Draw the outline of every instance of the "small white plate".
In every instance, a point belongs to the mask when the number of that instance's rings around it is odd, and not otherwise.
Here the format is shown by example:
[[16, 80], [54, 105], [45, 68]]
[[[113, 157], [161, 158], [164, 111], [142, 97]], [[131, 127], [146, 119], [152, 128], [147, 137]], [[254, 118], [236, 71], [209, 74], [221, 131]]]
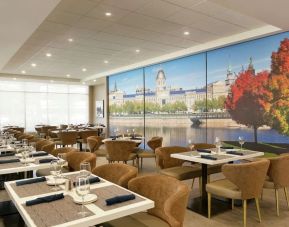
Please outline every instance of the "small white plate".
[[35, 159], [33, 158], [27, 158], [26, 160], [22, 159], [20, 159], [20, 162], [23, 163], [34, 163], [35, 161]]
[[67, 179], [61, 178], [56, 178], [56, 184], [55, 183], [55, 179], [54, 178], [50, 178], [48, 179], [47, 180], [47, 185], [54, 186], [55, 185], [60, 185], [65, 184], [66, 180]]
[[[93, 194], [89, 194], [85, 196], [84, 199], [84, 204], [88, 204], [96, 201], [98, 197], [96, 196], [98, 195]], [[79, 196], [74, 194], [73, 197], [73, 201], [78, 204], [82, 204], [82, 197]]]

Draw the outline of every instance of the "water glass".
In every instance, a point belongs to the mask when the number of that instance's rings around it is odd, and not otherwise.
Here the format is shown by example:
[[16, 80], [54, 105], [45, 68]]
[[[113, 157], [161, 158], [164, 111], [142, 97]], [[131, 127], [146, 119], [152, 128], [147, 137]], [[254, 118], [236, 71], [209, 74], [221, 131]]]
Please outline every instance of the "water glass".
[[89, 212], [84, 211], [84, 200], [85, 196], [89, 194], [90, 190], [90, 184], [88, 178], [85, 178], [81, 177], [77, 179], [76, 184], [76, 194], [82, 198], [82, 202], [81, 211], [77, 214], [81, 216], [81, 217], [85, 217], [88, 213]]
[[91, 174], [91, 166], [89, 162], [83, 162], [81, 163], [80, 164], [80, 175], [81, 177], [85, 177], [88, 178]]
[[240, 145], [241, 145], [241, 150], [242, 152], [242, 148], [245, 142], [244, 137], [240, 136], [239, 136], [238, 140]]
[[22, 145], [24, 146], [28, 146], [28, 139], [22, 139]]
[[58, 160], [53, 160], [52, 162], [51, 160], [50, 167], [50, 174], [53, 176], [54, 180], [54, 187], [50, 190], [57, 191], [59, 189], [56, 185], [56, 181], [58, 177], [60, 174], [60, 165], [58, 164]]
[[220, 151], [220, 149], [222, 145], [222, 143], [219, 137], [216, 137], [215, 140], [215, 145], [217, 149], [217, 153], [221, 152]]
[[66, 162], [66, 154], [64, 153], [60, 153], [56, 156], [58, 156], [58, 163], [60, 166], [60, 176], [63, 177], [62, 173], [62, 169], [66, 164], [67, 160]]

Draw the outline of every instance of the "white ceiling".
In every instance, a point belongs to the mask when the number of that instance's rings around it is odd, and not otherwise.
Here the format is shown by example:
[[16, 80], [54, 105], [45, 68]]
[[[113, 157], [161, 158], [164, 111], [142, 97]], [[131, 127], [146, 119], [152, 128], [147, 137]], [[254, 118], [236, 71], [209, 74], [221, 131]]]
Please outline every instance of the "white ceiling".
[[[126, 66], [146, 61], [150, 59], [182, 51], [214, 41], [238, 35], [251, 31], [255, 31], [252, 36], [257, 36], [256, 31], [271, 24], [277, 26], [279, 21], [270, 22], [259, 15], [255, 16], [250, 9], [246, 14], [246, 7], [236, 7], [239, 1], [215, 0], [62, 0], [31, 35], [10, 59], [0, 72], [3, 73], [20, 74], [23, 69], [27, 74], [39, 76], [60, 77], [65, 78], [68, 73], [72, 78], [83, 79], [93, 79], [95, 75], [106, 75], [108, 71], [119, 69]], [[104, 12], [111, 12], [112, 16], [106, 17]], [[183, 31], [189, 31], [191, 35], [185, 36]], [[52, 53], [51, 57], [46, 57], [45, 53]], [[31, 67], [31, 63], [36, 63], [38, 67]], [[30, 12], [39, 12], [34, 7]], [[74, 42], [68, 42], [68, 38], [73, 38]], [[140, 53], [135, 53], [136, 49], [140, 49]], [[104, 64], [104, 60], [109, 60], [108, 64]], [[86, 68], [87, 72], [82, 72], [82, 68]], [[244, 0], [249, 5], [252, 1]], [[274, 29], [266, 31], [272, 33]], [[258, 6], [254, 3], [253, 8]], [[285, 6], [281, 4], [279, 7]]]

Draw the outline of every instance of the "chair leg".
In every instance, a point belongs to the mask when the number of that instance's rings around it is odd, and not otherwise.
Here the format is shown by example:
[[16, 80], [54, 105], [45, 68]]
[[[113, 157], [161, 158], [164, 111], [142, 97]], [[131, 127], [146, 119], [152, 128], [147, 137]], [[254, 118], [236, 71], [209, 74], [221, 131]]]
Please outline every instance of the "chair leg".
[[288, 188], [284, 187], [284, 191], [286, 199], [287, 205], [288, 209], [289, 207], [288, 194], [287, 189]]
[[231, 208], [233, 211], [234, 207], [234, 199], [232, 199], [231, 202]]
[[143, 167], [143, 158], [141, 158], [141, 170]]
[[211, 216], [211, 193], [207, 193], [208, 197], [208, 217], [210, 220]]
[[278, 189], [275, 189], [275, 193], [276, 205], [277, 216], [279, 216], [279, 200]]
[[259, 203], [259, 199], [257, 198], [255, 198], [255, 201], [258, 215], [259, 221], [261, 224], [261, 216]]
[[202, 194], [202, 177], [199, 177], [199, 190], [201, 196]]
[[194, 185], [195, 178], [193, 178], [192, 185], [191, 184], [191, 189], [193, 189], [193, 185]]
[[243, 200], [243, 226], [246, 227], [247, 219], [247, 200]]
[[263, 200], [263, 190], [262, 188], [261, 196], [261, 200]]

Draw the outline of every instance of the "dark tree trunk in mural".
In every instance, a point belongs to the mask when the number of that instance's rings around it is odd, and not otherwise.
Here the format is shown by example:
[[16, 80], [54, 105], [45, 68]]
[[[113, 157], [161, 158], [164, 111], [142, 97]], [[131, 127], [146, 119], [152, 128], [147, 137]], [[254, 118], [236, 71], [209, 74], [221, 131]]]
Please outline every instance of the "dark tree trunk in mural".
[[258, 127], [257, 126], [253, 126], [254, 132], [254, 142], [257, 143], [258, 143], [258, 139], [257, 134]]

